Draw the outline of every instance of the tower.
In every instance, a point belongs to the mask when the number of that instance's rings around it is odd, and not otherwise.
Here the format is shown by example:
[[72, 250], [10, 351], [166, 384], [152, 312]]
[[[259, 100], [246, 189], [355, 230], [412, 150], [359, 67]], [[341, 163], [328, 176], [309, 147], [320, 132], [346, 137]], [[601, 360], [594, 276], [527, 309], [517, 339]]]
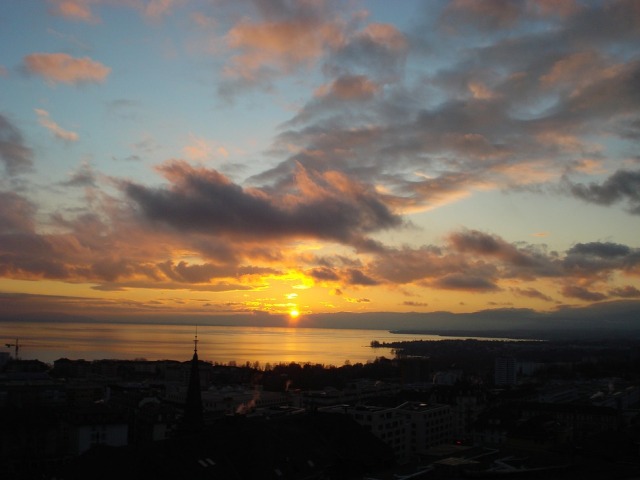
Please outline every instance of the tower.
[[192, 429], [200, 429], [203, 425], [203, 410], [200, 379], [199, 362], [197, 352], [197, 330], [194, 341], [194, 351], [191, 363], [190, 374], [185, 405], [184, 418], [185, 427]]

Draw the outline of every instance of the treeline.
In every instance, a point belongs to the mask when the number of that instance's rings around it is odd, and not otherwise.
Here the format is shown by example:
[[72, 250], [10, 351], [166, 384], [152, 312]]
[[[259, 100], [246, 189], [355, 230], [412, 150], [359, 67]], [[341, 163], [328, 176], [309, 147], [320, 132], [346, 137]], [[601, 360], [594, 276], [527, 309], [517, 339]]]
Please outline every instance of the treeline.
[[310, 390], [316, 390], [331, 387], [338, 389], [343, 389], [351, 382], [358, 379], [380, 380], [398, 378], [400, 374], [400, 368], [394, 360], [383, 357], [377, 357], [373, 362], [352, 364], [348, 362], [341, 366], [326, 366], [322, 364], [302, 363], [280, 363], [275, 365], [265, 364], [264, 368], [257, 362], [251, 363], [247, 362], [244, 366], [228, 366], [218, 365], [212, 383], [222, 385], [233, 383], [250, 383], [262, 386], [267, 391], [285, 391], [293, 389]]

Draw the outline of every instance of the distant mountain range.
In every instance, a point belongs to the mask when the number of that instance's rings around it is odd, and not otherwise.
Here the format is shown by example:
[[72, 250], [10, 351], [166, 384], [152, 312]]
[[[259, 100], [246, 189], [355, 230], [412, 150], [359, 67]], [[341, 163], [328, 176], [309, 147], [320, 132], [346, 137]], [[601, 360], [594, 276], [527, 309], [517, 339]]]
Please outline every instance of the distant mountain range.
[[[537, 312], [533, 310], [512, 308], [490, 309], [470, 313], [432, 312], [425, 313], [415, 312], [402, 313], [392, 312], [355, 313], [349, 312], [327, 313], [302, 315], [296, 325], [300, 327], [321, 328], [346, 328], [400, 331], [404, 333], [425, 333], [447, 335], [484, 336], [549, 339], [554, 338], [587, 338], [640, 337], [640, 300], [597, 303], [586, 307], [566, 307], [550, 312]], [[79, 316], [56, 312], [23, 313], [18, 315], [0, 312], [0, 321], [30, 321], [87, 323], [100, 322], [118, 323], [171, 324], [227, 325], [285, 327], [291, 326], [288, 316], [264, 314], [246, 314], [218, 316], [186, 316], [174, 315], [134, 316]]]

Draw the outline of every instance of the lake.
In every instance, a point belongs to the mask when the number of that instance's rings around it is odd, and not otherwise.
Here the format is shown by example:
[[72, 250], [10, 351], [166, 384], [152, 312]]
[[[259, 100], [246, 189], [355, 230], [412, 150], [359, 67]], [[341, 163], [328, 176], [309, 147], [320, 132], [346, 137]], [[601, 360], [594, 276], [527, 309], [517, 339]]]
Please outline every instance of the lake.
[[[393, 357], [392, 350], [383, 348], [375, 349], [370, 348], [370, 341], [435, 340], [454, 338], [435, 335], [403, 334], [393, 334], [385, 330], [374, 330], [231, 326], [198, 326], [198, 353], [201, 360], [227, 364], [233, 362], [240, 364], [259, 362], [262, 366], [267, 363], [296, 362], [341, 366], [347, 361], [354, 363], [371, 361], [380, 356]], [[189, 360], [193, 354], [194, 326], [190, 325], [99, 323], [0, 322], [0, 336], [4, 349], [14, 356], [14, 347], [5, 347], [5, 343], [20, 343], [19, 357], [23, 359], [37, 359], [49, 363], [59, 358], [94, 360], [108, 358], [127, 359], [144, 358], [148, 360]]]

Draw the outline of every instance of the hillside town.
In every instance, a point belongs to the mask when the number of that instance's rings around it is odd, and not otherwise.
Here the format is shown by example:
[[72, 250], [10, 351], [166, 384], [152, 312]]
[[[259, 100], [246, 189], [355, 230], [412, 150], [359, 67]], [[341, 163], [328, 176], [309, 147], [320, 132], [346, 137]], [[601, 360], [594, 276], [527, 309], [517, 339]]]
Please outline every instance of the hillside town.
[[[373, 362], [337, 366], [310, 364], [222, 364], [198, 358], [197, 349], [185, 351], [184, 360], [89, 360], [60, 358], [51, 365], [35, 360], [17, 360], [4, 351], [0, 356], [0, 467], [6, 479], [103, 479], [124, 475], [131, 478], [260, 479], [328, 479], [533, 478], [591, 478], [628, 479], [640, 476], [640, 341], [576, 342], [444, 340], [394, 343], [395, 358], [378, 357]], [[372, 339], [372, 348], [384, 346]]]

